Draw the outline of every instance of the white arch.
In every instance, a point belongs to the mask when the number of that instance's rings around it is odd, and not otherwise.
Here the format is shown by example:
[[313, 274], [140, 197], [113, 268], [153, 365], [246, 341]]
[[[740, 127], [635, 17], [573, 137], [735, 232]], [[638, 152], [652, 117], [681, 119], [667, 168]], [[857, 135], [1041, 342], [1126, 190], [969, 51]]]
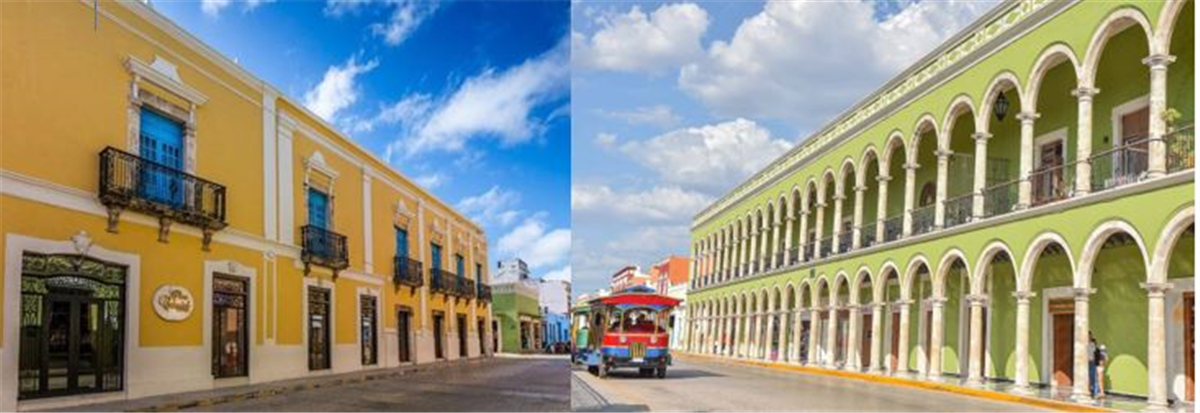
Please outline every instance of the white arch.
[[825, 276], [822, 274], [817, 278], [816, 284], [812, 290], [812, 307], [819, 307], [822, 301], [821, 299], [822, 293], [826, 290], [830, 289], [829, 284]]
[[832, 168], [827, 167], [822, 173], [819, 183], [818, 197], [817, 198], [819, 204], [826, 204], [831, 200], [826, 199], [826, 195], [830, 188], [828, 188], [829, 182], [833, 182], [835, 191], [834, 196], [837, 196], [837, 175]]
[[1138, 9], [1129, 6], [1120, 8], [1112, 12], [1103, 20], [1094, 33], [1088, 47], [1082, 67], [1081, 86], [1093, 87], [1100, 58], [1109, 39], [1135, 24], [1141, 27], [1145, 36], [1148, 51], [1155, 51], [1151, 25], [1146, 16]]
[[1170, 50], [1172, 37], [1183, 9], [1190, 1], [1182, 0], [1168, 0], [1166, 4], [1160, 12], [1154, 40], [1154, 46], [1151, 50], [1152, 54], [1168, 54]]
[[1171, 253], [1184, 231], [1189, 227], [1194, 225], [1195, 216], [1194, 205], [1189, 205], [1174, 215], [1165, 226], [1156, 243], [1151, 271], [1148, 275], [1148, 283], [1161, 283], [1167, 281]]
[[1105, 241], [1112, 235], [1123, 232], [1134, 239], [1142, 255], [1142, 262], [1147, 275], [1150, 270], [1150, 260], [1147, 254], [1143, 239], [1139, 232], [1130, 224], [1121, 220], [1112, 220], [1100, 224], [1089, 236], [1080, 255], [1080, 271], [1075, 272], [1075, 285], [1080, 288], [1091, 288], [1091, 280], [1095, 262]]
[[1026, 99], [1019, 79], [1016, 74], [1008, 70], [1005, 70], [995, 75], [985, 90], [982, 100], [979, 105], [978, 126], [980, 131], [990, 131], [991, 114], [996, 97], [1002, 92], [1007, 89], [1006, 86], [1011, 86], [1011, 90], [1016, 91], [1017, 99], [1022, 106], [1022, 110], [1025, 110]]
[[802, 213], [810, 211], [816, 206], [810, 204], [812, 199], [816, 199], [820, 203], [818, 185], [815, 177], [809, 177], [804, 190], [801, 201], [802, 206], [801, 211]]
[[976, 110], [976, 107], [972, 99], [968, 94], [963, 93], [956, 96], [948, 106], [944, 117], [941, 129], [942, 133], [936, 135], [938, 140], [938, 149], [945, 150], [950, 150], [950, 141], [954, 126], [958, 118], [966, 112], [970, 113], [970, 118], [973, 131], [979, 131], [980, 119], [980, 111]]
[[892, 159], [898, 148], [900, 153], [904, 157], [903, 162], [909, 162], [909, 151], [908, 142], [901, 131], [897, 129], [892, 131], [889, 135], [887, 139], [884, 151], [884, 156], [879, 159], [879, 170], [880, 176], [888, 176]]
[[1058, 244], [1064, 251], [1069, 263], [1071, 274], [1075, 274], [1076, 263], [1069, 243], [1059, 234], [1055, 232], [1043, 232], [1037, 236], [1030, 244], [1021, 262], [1021, 269], [1018, 275], [1018, 291], [1022, 291], [1026, 292], [1031, 291], [1033, 279], [1033, 274], [1038, 258], [1045, 248], [1052, 244]]
[[[1017, 267], [1016, 258], [1007, 244], [1002, 241], [996, 240], [986, 245], [977, 263], [971, 279], [971, 291], [974, 295], [983, 293], [984, 280], [987, 268], [998, 254], [1002, 252], [1006, 254], [1012, 262], [1015, 271]], [[1019, 274], [1014, 274], [1014, 287], [1019, 286]]]
[[803, 279], [797, 285], [797, 307], [805, 308], [803, 305], [806, 300], [810, 304], [807, 308], [811, 308], [812, 304], [811, 297], [812, 299], [812, 287], [810, 281], [807, 279]]
[[[849, 277], [844, 270], [839, 270], [835, 275], [830, 291], [830, 303], [844, 306], [846, 303], [842, 303], [837, 300], [840, 295], [843, 284], [847, 290], [851, 289]], [[847, 291], [848, 295], [847, 299], [849, 300], [849, 295], [852, 291]]]
[[1078, 86], [1078, 79], [1081, 69], [1079, 61], [1074, 51], [1068, 45], [1061, 43], [1055, 43], [1044, 49], [1036, 60], [1031, 69], [1025, 96], [1029, 102], [1027, 111], [1036, 112], [1041, 84], [1048, 72], [1059, 64], [1067, 61], [1076, 77], [1076, 82]]
[[960, 249], [956, 247], [945, 252], [939, 262], [938, 267], [932, 278], [933, 288], [936, 297], [946, 297], [946, 278], [949, 271], [954, 260], [961, 260], [966, 271], [968, 280], [972, 278], [971, 268], [964, 252]]
[[917, 254], [911, 258], [901, 278], [901, 290], [904, 299], [910, 299], [916, 272], [920, 265], [924, 265], [928, 271], [932, 272], [933, 268], [929, 265], [928, 260], [923, 254]]
[[890, 275], [894, 273], [901, 286], [901, 299], [905, 296], [903, 284], [903, 278], [902, 273], [894, 261], [888, 260], [880, 267], [875, 280], [875, 290], [873, 293], [875, 297], [875, 301], [880, 302], [884, 301], [884, 295], [887, 287], [886, 282]]
[[[847, 171], [849, 171], [849, 176], [857, 182], [857, 168], [856, 161], [850, 156], [846, 156], [843, 160], [835, 176], [836, 188], [835, 194], [843, 196], [846, 196]], [[853, 190], [853, 186], [849, 189]]]
[[856, 186], [861, 187], [867, 185], [866, 179], [868, 172], [870, 160], [875, 160], [878, 175], [880, 165], [878, 153], [874, 145], [868, 145], [864, 150], [862, 155], [860, 158], [856, 172]]
[[940, 142], [942, 133], [939, 129], [936, 118], [931, 114], [927, 112], [919, 117], [917, 121], [914, 125], [913, 132], [909, 145], [909, 150], [906, 160], [908, 164], [915, 164], [919, 158], [920, 142], [920, 136], [928, 130], [934, 134], [935, 143]]
[[862, 297], [860, 297], [862, 284], [866, 280], [869, 284], [867, 285], [871, 288], [872, 294], [871, 301], [875, 302], [873, 294], [875, 285], [874, 277], [870, 272], [870, 268], [864, 264], [855, 271], [855, 276], [851, 283], [851, 300], [853, 304], [862, 304]]

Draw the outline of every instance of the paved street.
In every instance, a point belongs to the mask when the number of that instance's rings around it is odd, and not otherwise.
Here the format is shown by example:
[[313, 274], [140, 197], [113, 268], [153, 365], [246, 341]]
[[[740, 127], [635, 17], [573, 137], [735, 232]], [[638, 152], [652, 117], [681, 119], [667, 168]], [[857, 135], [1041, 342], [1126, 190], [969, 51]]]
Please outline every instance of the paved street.
[[195, 407], [192, 411], [563, 411], [569, 410], [570, 385], [568, 361], [563, 359], [497, 358], [483, 363], [467, 364], [406, 375], [388, 379], [326, 387], [215, 405]]
[[635, 370], [617, 370], [608, 379], [602, 380], [577, 367], [573, 372], [572, 406], [575, 411], [881, 411], [1034, 411], [1030, 406], [989, 401], [960, 395], [872, 383], [854, 380], [689, 358], [685, 361], [677, 359], [665, 379], [639, 378]]

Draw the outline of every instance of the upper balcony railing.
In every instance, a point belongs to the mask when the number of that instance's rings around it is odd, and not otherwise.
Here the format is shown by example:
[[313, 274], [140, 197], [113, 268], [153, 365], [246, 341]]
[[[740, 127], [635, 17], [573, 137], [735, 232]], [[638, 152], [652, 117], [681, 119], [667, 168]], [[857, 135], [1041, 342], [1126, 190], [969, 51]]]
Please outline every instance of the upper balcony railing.
[[989, 217], [1002, 215], [1016, 210], [1019, 200], [1019, 191], [1021, 180], [1018, 179], [994, 185], [984, 189], [983, 194], [983, 199], [984, 203], [983, 212], [983, 217]]
[[873, 221], [867, 221], [859, 228], [860, 238], [860, 248], [867, 248], [876, 244], [877, 233], [877, 224]]
[[481, 302], [492, 302], [492, 287], [481, 282], [477, 284], [477, 290], [476, 295]]
[[336, 277], [338, 271], [349, 268], [349, 261], [346, 236], [337, 233], [326, 229], [310, 225], [306, 225], [301, 228], [302, 250], [301, 258], [305, 265], [305, 273], [309, 273], [311, 264], [330, 268]]
[[797, 265], [801, 260], [801, 252], [799, 247], [794, 247], [788, 252], [789, 261], [786, 265]]
[[202, 228], [203, 234], [203, 244], [206, 251], [211, 240], [212, 232], [226, 227], [226, 190], [224, 186], [171, 167], [107, 146], [100, 154], [99, 199], [108, 209], [108, 230], [115, 233], [120, 212], [127, 209], [160, 217], [160, 241], [166, 241], [170, 222], [178, 222]]
[[477, 294], [475, 281], [465, 277], [455, 275], [456, 278], [455, 283], [455, 295], [464, 298], [474, 298]]
[[1119, 146], [1097, 153], [1088, 159], [1091, 169], [1091, 191], [1100, 191], [1115, 188], [1144, 180], [1148, 177], [1149, 165], [1149, 140], [1143, 137], [1125, 138], [1129, 141]]
[[1168, 173], [1172, 173], [1181, 171], [1194, 169], [1194, 159], [1195, 155], [1194, 138], [1194, 124], [1188, 124], [1169, 133], [1164, 136], [1164, 143], [1166, 147], [1166, 166]]
[[911, 210], [912, 220], [912, 235], [918, 235], [930, 232], [935, 228], [935, 205], [928, 205]]
[[944, 209], [944, 227], [949, 228], [969, 222], [973, 212], [975, 193], [968, 193], [966, 194], [957, 196], [943, 201]]
[[1036, 169], [1030, 174], [1031, 194], [1031, 202], [1033, 206], [1041, 205], [1068, 198], [1074, 193], [1074, 173], [1077, 163], [1073, 162], [1067, 164], [1046, 166]]
[[440, 293], [449, 296], [453, 296], [457, 291], [458, 286], [457, 279], [457, 275], [448, 271], [438, 268], [430, 268], [430, 288], [433, 293]]
[[850, 229], [845, 229], [838, 234], [837, 245], [837, 251], [842, 254], [851, 250], [853, 246], [853, 231]]
[[424, 280], [421, 262], [410, 258], [406, 256], [394, 256], [394, 262], [393, 283], [397, 285], [403, 285], [416, 288], [424, 285]]
[[832, 235], [823, 238], [818, 241], [818, 245], [819, 253], [820, 257], [828, 257], [832, 255], [833, 247], [833, 239]]
[[803, 261], [807, 262], [813, 260], [814, 258], [816, 248], [815, 241], [811, 240], [804, 245], [803, 257]]

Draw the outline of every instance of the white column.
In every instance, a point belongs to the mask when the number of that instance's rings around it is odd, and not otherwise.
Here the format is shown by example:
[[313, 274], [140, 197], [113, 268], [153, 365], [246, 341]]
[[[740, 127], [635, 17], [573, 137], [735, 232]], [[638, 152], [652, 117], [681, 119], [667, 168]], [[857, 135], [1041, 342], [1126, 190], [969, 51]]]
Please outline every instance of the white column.
[[1168, 283], [1143, 283], [1142, 288], [1146, 289], [1148, 296], [1148, 367], [1148, 403], [1151, 409], [1167, 410], [1168, 404], [1168, 393], [1166, 359], [1165, 294], [1173, 285]]
[[1167, 108], [1167, 66], [1175, 60], [1174, 56], [1163, 54], [1155, 54], [1143, 59], [1143, 63], [1149, 66], [1151, 78], [1149, 105], [1149, 166], [1148, 171], [1151, 178], [1161, 177], [1166, 171], [1166, 160], [1167, 152], [1166, 143], [1163, 139], [1166, 132], [1166, 123], [1162, 116]]
[[831, 242], [831, 250], [833, 254], [841, 253], [839, 242], [842, 229], [843, 206], [845, 198], [844, 194], [839, 193], [834, 196], [834, 203], [833, 232]]
[[915, 176], [916, 170], [919, 166], [914, 161], [904, 166], [906, 176], [905, 185], [904, 213], [902, 233], [906, 238], [912, 234], [913, 224], [912, 213], [915, 203]]
[[760, 233], [758, 227], [752, 228], [749, 243], [749, 258], [747, 262], [750, 263], [750, 267], [749, 274], [755, 274], [754, 266], [759, 262], [759, 245]]
[[792, 322], [793, 326], [790, 350], [791, 355], [789, 360], [793, 363], [799, 363], [801, 354], [800, 355], [802, 335], [802, 321], [803, 309], [798, 307], [794, 310], [794, 314]]
[[862, 247], [861, 242], [862, 237], [861, 232], [861, 228], [863, 224], [864, 202], [864, 194], [866, 190], [866, 186], [857, 186], [854, 188], [855, 194], [854, 211], [852, 229], [852, 249], [856, 250]]
[[1089, 387], [1088, 354], [1089, 335], [1090, 331], [1089, 322], [1089, 297], [1094, 291], [1093, 289], [1081, 288], [1074, 288], [1075, 297], [1074, 314], [1075, 321], [1074, 344], [1074, 373], [1072, 399], [1079, 402], [1088, 402], [1092, 400]]
[[764, 345], [763, 358], [765, 360], [770, 360], [773, 349], [773, 345], [778, 337], [778, 335], [775, 330], [776, 320], [776, 312], [770, 312], [766, 314], [767, 320], [765, 334], [766, 337]]
[[781, 222], [777, 220], [774, 223], [772, 233], [773, 237], [771, 257], [770, 259], [772, 263], [771, 267], [776, 268], [783, 264], [780, 262], [781, 254], [779, 254], [781, 246], [780, 242], [781, 234]]
[[809, 242], [808, 237], [808, 224], [809, 210], [806, 208], [801, 211], [799, 241], [800, 248], [798, 253], [800, 254], [800, 261], [805, 261], [804, 252]]
[[1074, 90], [1073, 95], [1078, 99], [1078, 120], [1076, 145], [1077, 149], [1076, 159], [1078, 162], [1076, 168], [1076, 180], [1075, 184], [1076, 196], [1084, 195], [1090, 192], [1091, 178], [1091, 168], [1088, 160], [1091, 156], [1092, 135], [1093, 99], [1100, 89], [1082, 87]]
[[814, 247], [814, 259], [821, 258], [821, 243], [824, 238], [824, 215], [825, 205], [822, 201], [817, 203], [816, 217], [815, 240], [816, 244]]
[[879, 373], [881, 370], [882, 347], [881, 349], [883, 333], [882, 331], [884, 318], [887, 314], [887, 305], [881, 302], [871, 304], [873, 308], [872, 317], [872, 330], [870, 348], [870, 356], [868, 372], [873, 373]]
[[925, 327], [931, 329], [929, 348], [926, 349], [928, 360], [925, 373], [927, 379], [934, 380], [939, 380], [942, 375], [942, 371], [941, 362], [944, 337], [944, 305], [947, 300], [943, 297], [935, 297], [927, 300], [931, 310], [931, 314], [930, 325]]
[[897, 354], [897, 368], [898, 372], [903, 372], [908, 370], [909, 337], [910, 319], [910, 308], [913, 300], [900, 300], [896, 302], [900, 309], [899, 338], [899, 342]]
[[886, 175], [879, 175], [877, 179], [879, 190], [879, 196], [877, 200], [877, 212], [876, 217], [877, 221], [876, 232], [876, 243], [881, 243], [884, 241], [885, 227], [885, 222], [888, 217], [887, 214], [888, 188], [888, 183], [891, 178]]
[[846, 356], [846, 370], [858, 371], [861, 370], [861, 362], [860, 353], [861, 345], [860, 341], [861, 309], [860, 305], [854, 304], [849, 307], [848, 333], [845, 352]]
[[973, 295], [968, 297], [970, 305], [969, 348], [968, 374], [967, 381], [968, 385], [977, 386], [982, 386], [983, 382], [983, 366], [981, 361], [983, 354], [983, 311], [988, 299], [987, 295]]
[[784, 249], [784, 262], [780, 264], [787, 267], [793, 260], [792, 254], [793, 244], [793, 230], [795, 217], [791, 215], [788, 215], [785, 220]]
[[734, 340], [733, 336], [735, 320], [730, 312], [727, 312], [723, 317], [722, 321], [724, 333], [721, 340], [721, 354], [726, 357], [731, 357], [734, 353], [733, 346], [734, 348]]
[[1016, 300], [1016, 370], [1014, 392], [1020, 394], [1029, 394], [1033, 392], [1029, 384], [1028, 370], [1029, 366], [1029, 344], [1030, 300], [1037, 295], [1033, 292], [1021, 291], [1012, 293]]
[[810, 318], [809, 340], [808, 343], [806, 364], [811, 365], [820, 365], [819, 356], [817, 349], [820, 338], [819, 327], [822, 309], [814, 306], [811, 311]]
[[948, 184], [948, 172], [950, 157], [953, 153], [952, 151], [940, 149], [936, 152], [937, 162], [936, 193], [935, 206], [935, 215], [934, 222], [935, 228], [945, 228], [945, 202], [947, 198]]
[[826, 340], [824, 350], [825, 366], [829, 368], [836, 368], [836, 353], [837, 349], [836, 344], [838, 316], [841, 307], [834, 306], [830, 306], [828, 312], [828, 319], [826, 333]]
[[1034, 112], [1022, 112], [1016, 116], [1021, 123], [1020, 130], [1020, 147], [1019, 176], [1021, 180], [1019, 183], [1019, 203], [1018, 208], [1024, 209], [1030, 207], [1032, 200], [1032, 184], [1030, 176], [1032, 172], [1033, 166], [1034, 149], [1033, 144], [1035, 130], [1034, 128], [1036, 119], [1041, 115]]
[[984, 214], [984, 191], [986, 187], [987, 160], [988, 154], [988, 141], [992, 135], [986, 131], [979, 131], [972, 135], [975, 141], [974, 188], [972, 215], [973, 218], [981, 218]]

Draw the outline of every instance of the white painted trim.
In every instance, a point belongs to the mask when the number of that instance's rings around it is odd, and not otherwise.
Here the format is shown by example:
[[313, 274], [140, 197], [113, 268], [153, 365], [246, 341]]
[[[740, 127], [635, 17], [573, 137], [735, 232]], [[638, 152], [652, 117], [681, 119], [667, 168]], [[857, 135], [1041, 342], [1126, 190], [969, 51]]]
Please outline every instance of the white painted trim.
[[1111, 137], [1112, 147], [1119, 147], [1123, 142], [1123, 124], [1122, 119], [1124, 116], [1145, 108], [1149, 107], [1150, 102], [1149, 93], [1123, 103], [1114, 107], [1111, 112], [1111, 123], [1112, 121]]
[[[4, 297], [4, 311], [2, 339], [4, 344], [0, 351], [0, 382], [0, 411], [17, 411], [18, 407], [19, 323], [21, 295], [20, 280], [22, 276], [22, 254], [27, 251], [49, 254], [77, 254], [74, 243], [70, 240], [55, 240], [36, 238], [8, 232], [5, 236]], [[125, 285], [126, 296], [125, 305], [124, 335], [125, 339], [123, 378], [123, 390], [91, 397], [113, 396], [118, 399], [128, 398], [141, 384], [140, 377], [135, 377], [134, 366], [141, 366], [143, 353], [140, 344], [140, 299], [141, 295], [140, 274], [140, 255], [112, 250], [93, 244], [88, 251], [87, 256], [105, 261], [127, 266]], [[67, 403], [74, 401], [69, 399], [55, 399]]]
[[1166, 340], [1165, 347], [1166, 351], [1167, 389], [1168, 397], [1178, 401], [1184, 400], [1186, 396], [1184, 364], [1183, 352], [1185, 351], [1183, 339], [1182, 323], [1177, 322], [1183, 319], [1171, 316], [1177, 311], [1182, 311], [1182, 293], [1195, 291], [1195, 277], [1171, 279], [1167, 281], [1173, 286], [1166, 294]]
[[182, 82], [177, 73], [175, 78], [155, 66], [173, 66], [156, 56], [153, 64], [148, 64], [131, 55], [126, 58], [126, 65], [129, 71], [137, 78], [148, 81], [157, 86], [197, 106], [204, 104], [209, 100], [204, 94]]
[[348, 269], [346, 270], [339, 271], [339, 278], [344, 278], [372, 285], [378, 287], [384, 285], [384, 279], [377, 275], [361, 272], [359, 272]]
[[1035, 137], [1034, 142], [1033, 154], [1034, 160], [1034, 169], [1042, 167], [1041, 151], [1042, 147], [1054, 142], [1061, 142], [1063, 145], [1063, 164], [1068, 163], [1068, 157], [1072, 154], [1069, 154], [1066, 145], [1068, 134], [1068, 127], [1063, 127]]
[[[1039, 383], [1053, 388], [1057, 388], [1052, 378], [1053, 348], [1053, 329], [1052, 320], [1049, 315], [1048, 304], [1051, 299], [1066, 298], [1070, 298], [1074, 297], [1074, 286], [1064, 286], [1043, 289], [1040, 293], [1042, 298], [1041, 313], [1041, 337], [1042, 341], [1041, 346], [1041, 360], [1039, 364]], [[1033, 384], [1032, 379], [1029, 383]]]
[[283, 112], [277, 114], [279, 122], [277, 137], [277, 160], [278, 195], [279, 241], [287, 245], [295, 245], [296, 230], [295, 221], [295, 205], [297, 201], [294, 194], [295, 190], [293, 148], [293, 131], [297, 123]]
[[277, 201], [277, 167], [276, 162], [277, 154], [276, 141], [277, 129], [276, 125], [275, 102], [278, 97], [269, 90], [263, 92], [263, 133], [262, 139], [263, 149], [263, 206], [264, 238], [273, 241], [279, 240], [278, 232]]
[[362, 177], [362, 196], [363, 238], [363, 259], [365, 272], [372, 273], [374, 269], [373, 262], [373, 256], [374, 252], [373, 245], [373, 230], [372, 213], [373, 209], [372, 192], [372, 178], [365, 168]]

